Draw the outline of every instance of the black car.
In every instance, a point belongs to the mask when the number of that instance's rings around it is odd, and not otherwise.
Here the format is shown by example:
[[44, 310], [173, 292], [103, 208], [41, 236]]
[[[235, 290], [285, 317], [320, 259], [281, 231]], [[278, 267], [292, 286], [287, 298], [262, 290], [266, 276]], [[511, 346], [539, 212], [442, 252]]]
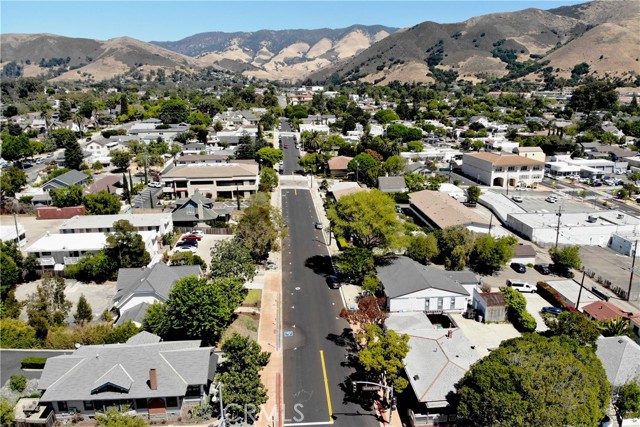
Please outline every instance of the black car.
[[544, 275], [548, 275], [552, 272], [551, 271], [548, 264], [536, 264], [534, 267], [539, 273]]
[[543, 313], [558, 315], [562, 313], [562, 309], [555, 307], [550, 306], [546, 307], [543, 307], [541, 311]]
[[337, 289], [339, 288], [341, 284], [339, 279], [337, 275], [328, 275], [326, 279], [328, 286], [333, 289]]
[[554, 273], [559, 276], [567, 278], [573, 278], [575, 275], [571, 269], [566, 267], [555, 264], [553, 264], [551, 268]]
[[519, 273], [524, 273], [527, 271], [525, 265], [521, 263], [511, 263], [511, 268], [515, 271]]

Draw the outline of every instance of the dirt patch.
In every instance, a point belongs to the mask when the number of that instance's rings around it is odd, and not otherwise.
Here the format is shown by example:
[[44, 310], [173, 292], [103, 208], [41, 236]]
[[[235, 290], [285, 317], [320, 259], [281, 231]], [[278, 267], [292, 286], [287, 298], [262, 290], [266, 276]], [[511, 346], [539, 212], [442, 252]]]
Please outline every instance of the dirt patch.
[[247, 336], [251, 339], [257, 341], [258, 337], [258, 330], [260, 318], [260, 314], [246, 313], [239, 313], [234, 321], [225, 332], [222, 337], [221, 342], [235, 332], [243, 336]]

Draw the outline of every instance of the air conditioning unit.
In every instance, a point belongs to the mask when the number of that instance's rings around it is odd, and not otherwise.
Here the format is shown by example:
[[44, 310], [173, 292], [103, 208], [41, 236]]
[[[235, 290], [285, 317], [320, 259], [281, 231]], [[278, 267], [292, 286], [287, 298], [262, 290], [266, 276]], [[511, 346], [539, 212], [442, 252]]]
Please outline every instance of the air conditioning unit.
[[597, 217], [595, 216], [589, 215], [587, 219], [587, 222], [592, 223], [596, 223], [597, 221]]

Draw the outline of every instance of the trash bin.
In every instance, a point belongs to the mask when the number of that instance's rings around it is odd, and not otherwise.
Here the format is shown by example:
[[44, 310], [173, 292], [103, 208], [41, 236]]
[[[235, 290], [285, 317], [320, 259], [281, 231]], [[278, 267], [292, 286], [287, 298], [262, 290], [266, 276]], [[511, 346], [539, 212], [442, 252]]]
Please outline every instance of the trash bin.
[[483, 321], [483, 315], [479, 314], [476, 317], [476, 321], [482, 323]]

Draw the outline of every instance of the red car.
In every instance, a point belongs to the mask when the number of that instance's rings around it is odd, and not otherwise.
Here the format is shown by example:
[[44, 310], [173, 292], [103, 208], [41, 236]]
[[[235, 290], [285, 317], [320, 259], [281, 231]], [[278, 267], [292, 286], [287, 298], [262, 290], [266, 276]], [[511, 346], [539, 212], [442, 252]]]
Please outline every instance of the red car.
[[289, 148], [288, 144], [284, 144], [284, 148], [287, 149]]
[[188, 241], [199, 241], [203, 238], [202, 237], [195, 234], [189, 234], [182, 236], [181, 240]]

